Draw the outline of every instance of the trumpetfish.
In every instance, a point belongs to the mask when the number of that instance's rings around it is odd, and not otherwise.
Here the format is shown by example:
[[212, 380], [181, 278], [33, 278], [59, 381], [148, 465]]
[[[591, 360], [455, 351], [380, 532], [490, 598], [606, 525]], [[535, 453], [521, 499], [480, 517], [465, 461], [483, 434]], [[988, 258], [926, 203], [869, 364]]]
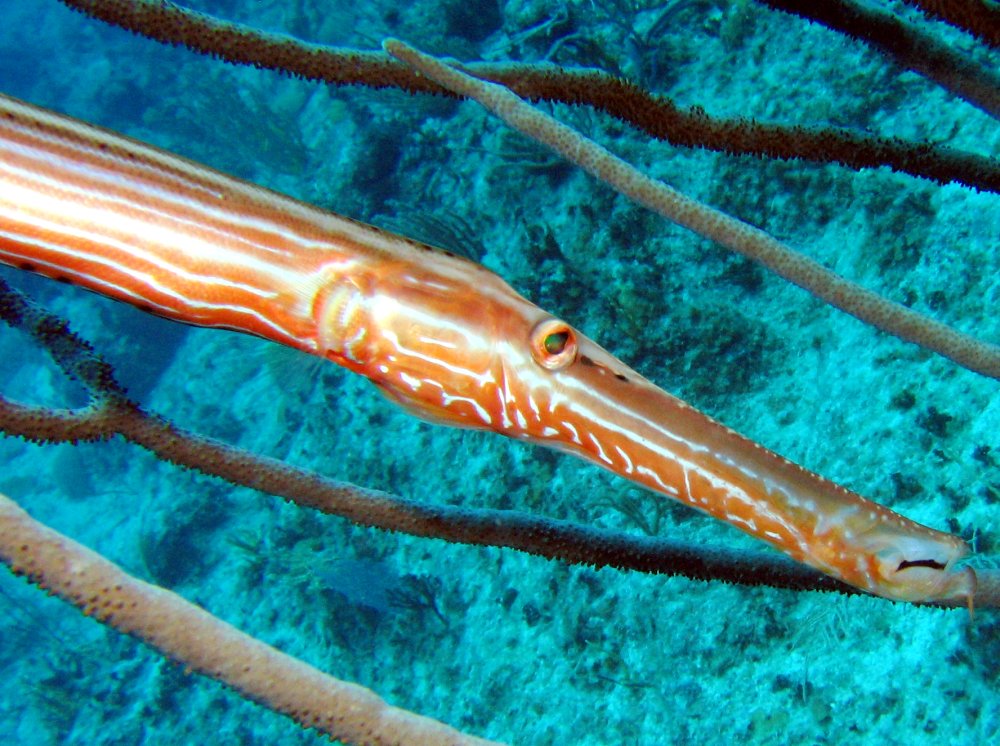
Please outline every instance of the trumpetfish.
[[382, 392], [421, 418], [454, 426], [483, 429], [569, 452], [649, 489], [721, 519], [800, 561], [869, 593], [900, 601], [972, 601], [977, 583], [973, 569], [956, 565], [970, 550], [959, 537], [925, 527], [797, 465], [728, 428], [656, 386], [571, 326], [525, 299], [497, 275], [474, 262], [309, 205], [112, 132], [6, 97], [0, 97], [0, 262], [78, 285], [158, 315], [194, 325], [241, 331], [331, 360], [370, 379]]

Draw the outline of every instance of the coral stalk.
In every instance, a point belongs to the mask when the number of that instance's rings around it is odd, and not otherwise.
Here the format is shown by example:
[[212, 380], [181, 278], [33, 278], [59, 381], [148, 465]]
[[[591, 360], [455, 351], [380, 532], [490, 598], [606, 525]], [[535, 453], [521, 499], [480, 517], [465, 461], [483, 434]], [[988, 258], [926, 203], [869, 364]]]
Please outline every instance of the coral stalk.
[[1000, 380], [1000, 346], [976, 339], [880, 295], [842, 277], [757, 228], [688, 197], [664, 183], [648, 177], [603, 147], [522, 100], [507, 88], [481, 79], [419, 52], [396, 40], [387, 40], [384, 45], [387, 51], [441, 84], [462, 95], [476, 100], [512, 127], [548, 147], [621, 193], [668, 219], [735, 252], [754, 260], [823, 301], [885, 332], [933, 351], [973, 371]]
[[[704, 148], [729, 154], [835, 163], [857, 170], [882, 166], [942, 184], [956, 182], [984, 191], [1000, 192], [1000, 164], [993, 159], [930, 142], [908, 142], [843, 128], [765, 123], [744, 117], [728, 119], [711, 116], [700, 107], [682, 108], [664, 95], [654, 95], [627, 81], [595, 69], [569, 69], [550, 64], [476, 62], [466, 65], [475, 75], [504, 85], [525, 99], [591, 106], [650, 135], [678, 146]], [[257, 67], [338, 86], [361, 85], [375, 89], [396, 88], [413, 93], [456, 94], [379, 52], [312, 44], [287, 35], [268, 32], [167, 3], [144, 0], [60, 0], [67, 6], [103, 21], [165, 44], [176, 45], [235, 64]]]
[[14, 572], [81, 609], [83, 613], [123, 633], [135, 637], [176, 662], [223, 683], [245, 697], [291, 718], [304, 728], [312, 728], [349, 744], [377, 746], [405, 743], [432, 746], [460, 746], [492, 743], [460, 732], [434, 720], [392, 706], [366, 688], [330, 676], [242, 632], [172, 592], [137, 579], [103, 557], [31, 518], [9, 498], [0, 494], [0, 559]]

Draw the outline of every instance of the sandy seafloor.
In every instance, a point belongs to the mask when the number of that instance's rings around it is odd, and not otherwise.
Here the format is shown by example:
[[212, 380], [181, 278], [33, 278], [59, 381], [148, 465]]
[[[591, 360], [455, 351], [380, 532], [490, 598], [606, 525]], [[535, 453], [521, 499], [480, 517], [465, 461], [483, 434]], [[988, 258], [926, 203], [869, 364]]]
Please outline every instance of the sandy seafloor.
[[[1000, 619], [995, 612], [936, 611], [867, 598], [743, 588], [564, 565], [505, 550], [463, 547], [358, 528], [207, 477], [181, 472], [122, 442], [56, 449], [1, 439], [0, 488], [38, 517], [145, 578], [164, 584], [241, 628], [336, 675], [369, 686], [391, 701], [480, 735], [520, 744], [823, 743], [988, 744], [1000, 741]], [[474, 105], [357, 89], [341, 91], [224, 64], [134, 37], [69, 12], [54, 0], [2, 0], [0, 9], [0, 90], [118, 130], [341, 213], [419, 235], [435, 217], [465, 228], [467, 250], [541, 306], [570, 320], [648, 377], [750, 437], [921, 522], [974, 539], [980, 563], [993, 563], [1000, 537], [1000, 400], [996, 383], [877, 332], [653, 215], [536, 149]], [[599, 66], [716, 113], [787, 122], [830, 123], [1000, 155], [998, 123], [913, 74], [899, 72], [860, 44], [746, 2], [615, 2], [362, 2], [221, 2], [194, 7], [315, 41], [372, 48], [390, 34], [457, 58], [542, 60]], [[135, 397], [184, 426], [346, 480], [427, 501], [518, 509], [636, 531], [637, 525], [611, 506], [639, 492], [625, 481], [566, 457], [489, 435], [424, 424], [391, 405], [361, 378], [253, 338], [169, 323], [76, 289], [3, 268], [0, 274], [64, 317], [112, 361]], [[1000, 340], [1000, 197], [889, 173], [728, 157], [655, 143], [600, 115], [557, 106], [556, 112], [657, 177], [774, 233], [847, 276], [987, 339]], [[0, 588], [0, 742], [26, 744], [296, 744], [324, 740], [172, 664], [3, 572]], [[80, 404], [80, 395], [20, 334], [1, 329], [0, 388], [6, 396], [56, 404]], [[670, 505], [659, 531], [708, 545], [755, 547], [736, 530]], [[433, 589], [441, 617], [360, 590], [412, 586], [409, 575]], [[965, 48], [967, 39], [945, 31], [939, 36]]]

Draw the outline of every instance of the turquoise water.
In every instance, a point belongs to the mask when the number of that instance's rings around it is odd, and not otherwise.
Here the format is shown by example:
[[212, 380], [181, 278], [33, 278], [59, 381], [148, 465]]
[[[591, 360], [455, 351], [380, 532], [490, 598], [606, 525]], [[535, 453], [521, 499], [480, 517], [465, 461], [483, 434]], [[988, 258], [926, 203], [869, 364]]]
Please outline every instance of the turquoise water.
[[[142, 577], [167, 586], [241, 628], [339, 677], [369, 686], [391, 702], [493, 739], [524, 744], [810, 743], [986, 744], [999, 738], [1000, 628], [995, 614], [923, 609], [867, 598], [743, 588], [560, 565], [507, 550], [465, 547], [366, 530], [171, 467], [124, 443], [42, 448], [2, 438], [0, 488], [38, 517]], [[336, 90], [219, 63], [139, 39], [69, 12], [57, 2], [1, 1], [0, 90], [120, 131], [352, 217], [420, 236], [432, 219], [446, 219], [472, 237], [463, 248], [540, 305], [570, 320], [649, 378], [766, 446], [922, 522], [965, 535], [983, 554], [996, 556], [1000, 406], [994, 383], [876, 332], [632, 204], [533, 147], [475, 106], [388, 91]], [[596, 0], [584, 3], [198, 3], [195, 8], [320, 42], [373, 48], [388, 34], [458, 58], [542, 60], [599, 66], [714, 113], [788, 122], [829, 123], [1000, 155], [997, 123], [912, 73], [899, 73], [861, 45], [750, 3], [633, 3]], [[65, 317], [109, 359], [136, 398], [186, 427], [346, 480], [426, 501], [510, 508], [636, 531], [637, 525], [612, 505], [639, 492], [621, 480], [571, 458], [483, 434], [424, 424], [393, 407], [360, 378], [253, 338], [167, 323], [85, 292], [3, 268], [0, 275]], [[1000, 200], [891, 173], [727, 157], [654, 143], [601, 115], [559, 107], [556, 113], [666, 182], [768, 230], [852, 278], [988, 339], [999, 340]], [[324, 740], [170, 663], [5, 573], [0, 576], [0, 741], [29, 744], [320, 743]], [[0, 370], [4, 395], [55, 404], [79, 404], [80, 396], [23, 337], [1, 329]], [[743, 534], [680, 507], [669, 506], [659, 531], [708, 545], [756, 548]], [[390, 603], [385, 590], [430, 586], [439, 612]]]

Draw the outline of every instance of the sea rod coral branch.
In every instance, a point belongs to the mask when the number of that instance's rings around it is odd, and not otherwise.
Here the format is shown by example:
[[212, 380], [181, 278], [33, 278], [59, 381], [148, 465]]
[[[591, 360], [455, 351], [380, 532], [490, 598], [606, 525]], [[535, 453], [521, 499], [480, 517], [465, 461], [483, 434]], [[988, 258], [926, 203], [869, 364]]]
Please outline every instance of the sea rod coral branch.
[[[897, 138], [886, 138], [843, 128], [763, 123], [749, 118], [728, 119], [711, 116], [699, 107], [681, 108], [666, 96], [654, 95], [625, 80], [594, 69], [569, 69], [549, 64], [471, 62], [467, 68], [476, 75], [504, 85], [526, 99], [592, 106], [656, 138], [679, 146], [709, 149], [730, 154], [839, 164], [854, 170], [882, 167], [945, 184], [953, 181], [984, 191], [1000, 192], [1000, 161], [930, 142], [910, 142]], [[68, 6], [103, 21], [166, 44], [177, 45], [239, 65], [249, 65], [335, 85], [361, 85], [372, 88], [397, 88], [413, 93], [455, 94], [379, 52], [319, 45], [213, 17], [174, 4], [136, 0], [60, 0]]]
[[864, 42], [899, 66], [922, 75], [996, 119], [1000, 119], [1000, 77], [994, 69], [974, 65], [949, 46], [926, 35], [892, 15], [868, 4], [857, 3], [852, 0], [757, 0], [763, 4], [822, 24], [833, 30]]
[[598, 528], [515, 511], [425, 504], [331, 479], [179, 428], [165, 418], [150, 413], [128, 398], [107, 363], [63, 320], [45, 311], [0, 280], [0, 319], [31, 336], [67, 374], [86, 385], [92, 403], [78, 410], [58, 410], [19, 404], [0, 397], [0, 432], [44, 444], [104, 440], [119, 436], [146, 449], [165, 461], [287, 499], [299, 505], [348, 519], [356, 524], [457, 543], [514, 548], [533, 555], [579, 564], [750, 585], [764, 585], [792, 590], [820, 590], [854, 594], [858, 590], [772, 553], [743, 553]]
[[[68, 375], [85, 384], [92, 403], [78, 410], [60, 410], [16, 404], [0, 396], [0, 432], [42, 443], [97, 441], [119, 436], [146, 449], [163, 460], [285, 499], [366, 526], [464, 544], [514, 548], [534, 555], [570, 563], [749, 585], [762, 585], [796, 591], [832, 591], [855, 595], [859, 590], [774, 553], [742, 552], [599, 528], [516, 511], [426, 504], [341, 482], [184, 430], [162, 417], [149, 413], [128, 398], [109, 365], [60, 318], [46, 311], [0, 280], [0, 320], [30, 335]], [[980, 569], [976, 603], [979, 607], [1000, 606], [1000, 573]]]
[[75, 606], [102, 623], [141, 640], [169, 658], [230, 687], [243, 696], [291, 718], [303, 728], [312, 728], [349, 744], [389, 745], [402, 743], [435, 746], [460, 746], [493, 743], [455, 730], [439, 722], [389, 705], [371, 690], [332, 677], [240, 631], [174, 593], [139, 580], [96, 553], [36, 521], [10, 499], [0, 493], [0, 558], [11, 570]]
[[387, 51], [442, 84], [469, 98], [473, 98], [517, 130], [550, 148], [623, 194], [672, 221], [762, 264], [780, 276], [804, 289], [825, 302], [885, 332], [940, 354], [971, 370], [995, 379], [1000, 379], [1000, 346], [976, 339], [847, 280], [757, 228], [688, 197], [669, 186], [645, 175], [601, 146], [520, 99], [507, 88], [472, 76], [395, 40], [387, 40], [384, 45]]
[[904, 0], [905, 3], [919, 9], [924, 15], [941, 20], [965, 31], [996, 49], [1000, 49], [1000, 3], [983, 0]]

